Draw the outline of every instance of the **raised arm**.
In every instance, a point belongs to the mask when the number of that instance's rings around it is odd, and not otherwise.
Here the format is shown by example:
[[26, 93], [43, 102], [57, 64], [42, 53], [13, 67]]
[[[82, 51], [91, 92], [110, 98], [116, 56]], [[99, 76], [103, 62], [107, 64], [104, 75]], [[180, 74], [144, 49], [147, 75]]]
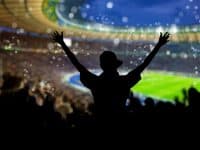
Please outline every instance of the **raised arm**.
[[75, 56], [67, 46], [64, 42], [63, 37], [63, 33], [62, 31], [60, 35], [56, 30], [52, 35], [52, 39], [56, 42], [60, 44], [67, 55], [72, 63], [77, 69], [80, 73], [81, 72], [88, 71], [78, 60]]
[[143, 63], [134, 70], [132, 71], [135, 73], [139, 74], [148, 66], [159, 50], [159, 49], [169, 41], [169, 36], [171, 35], [167, 32], [163, 35], [161, 32], [160, 35], [159, 40], [155, 47], [152, 51], [146, 58]]

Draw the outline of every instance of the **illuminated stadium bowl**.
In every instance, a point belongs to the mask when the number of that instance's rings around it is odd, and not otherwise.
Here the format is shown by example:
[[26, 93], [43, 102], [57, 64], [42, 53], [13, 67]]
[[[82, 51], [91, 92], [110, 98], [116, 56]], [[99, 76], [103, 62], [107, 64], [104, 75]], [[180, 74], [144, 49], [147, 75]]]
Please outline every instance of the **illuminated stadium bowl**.
[[75, 0], [30, 0], [26, 1], [6, 0], [1, 0], [0, 7], [0, 18], [1, 20], [0, 25], [13, 28], [23, 28], [24, 30], [43, 34], [50, 33], [54, 30], [66, 31], [65, 36], [84, 38], [112, 39], [114, 38], [130, 40], [155, 40], [159, 32], [164, 31], [169, 31], [173, 36], [171, 40], [178, 41], [200, 41], [199, 12], [199, 0], [179, 0], [175, 2], [171, 0], [167, 1], [155, 0], [149, 2], [142, 0], [137, 0], [133, 1], [129, 0]]
[[[134, 64], [139, 64], [151, 50], [158, 38], [160, 32], [169, 31], [172, 35], [170, 43], [161, 50], [152, 63], [148, 72], [143, 74], [143, 80], [132, 90], [146, 95], [166, 99], [171, 99], [176, 96], [180, 96], [182, 88], [188, 88], [194, 86], [200, 89], [199, 85], [200, 59], [200, 0], [170, 0], [166, 1], [160, 0], [152, 0], [150, 1], [144, 0], [67, 0], [0, 0], [0, 31], [9, 31], [20, 33], [32, 33], [38, 36], [46, 36], [56, 30], [64, 32], [66, 39], [70, 45], [74, 46], [73, 40], [78, 40], [86, 43], [88, 47], [91, 45], [88, 41], [92, 43], [96, 41], [102, 44], [102, 48], [98, 45], [99, 50], [81, 47], [82, 51], [80, 53], [82, 57], [87, 58], [91, 55], [96, 59], [103, 50], [113, 50], [120, 58], [124, 60], [124, 64], [123, 69], [129, 70], [135, 67]], [[9, 45], [4, 47], [7, 50], [12, 49]], [[151, 89], [161, 89], [156, 91]], [[151, 70], [159, 70], [153, 72]]]
[[56, 1], [52, 0], [45, 0], [43, 4], [43, 11], [46, 16], [52, 21], [58, 24], [63, 27], [71, 27], [75, 30], [83, 29], [81, 37], [98, 38], [116, 38], [132, 40], [150, 40], [155, 39], [156, 35], [161, 32], [168, 31], [173, 35], [172, 40], [177, 41], [200, 41], [199, 33], [200, 29], [199, 24], [199, 15], [198, 2], [194, 3], [194, 4], [187, 0], [175, 3], [171, 0], [166, 2], [158, 0], [154, 0], [150, 2], [135, 0], [137, 1], [125, 0], [103, 0], [99, 1], [91, 0], [63, 1], [65, 0]]

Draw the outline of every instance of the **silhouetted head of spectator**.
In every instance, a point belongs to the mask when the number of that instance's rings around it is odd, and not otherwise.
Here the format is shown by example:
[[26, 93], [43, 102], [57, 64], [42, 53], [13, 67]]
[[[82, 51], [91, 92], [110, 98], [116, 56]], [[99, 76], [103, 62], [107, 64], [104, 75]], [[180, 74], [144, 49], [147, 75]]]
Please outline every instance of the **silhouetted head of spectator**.
[[117, 59], [116, 55], [112, 52], [110, 51], [105, 51], [101, 54], [100, 59], [100, 65], [103, 70], [103, 71], [108, 72], [117, 70], [118, 67], [122, 65], [122, 61]]
[[149, 106], [153, 107], [154, 106], [154, 102], [152, 98], [148, 97], [145, 101], [145, 106]]
[[200, 93], [196, 90], [198, 89], [196, 89], [192, 87], [191, 87], [188, 92], [189, 105], [195, 106], [196, 105], [197, 106], [200, 102], [199, 97], [200, 99]]
[[21, 88], [23, 79], [21, 77], [13, 76], [9, 73], [5, 73], [4, 75], [3, 73], [3, 84], [1, 89], [3, 90], [1, 91], [5, 91], [16, 90], [20, 88]]

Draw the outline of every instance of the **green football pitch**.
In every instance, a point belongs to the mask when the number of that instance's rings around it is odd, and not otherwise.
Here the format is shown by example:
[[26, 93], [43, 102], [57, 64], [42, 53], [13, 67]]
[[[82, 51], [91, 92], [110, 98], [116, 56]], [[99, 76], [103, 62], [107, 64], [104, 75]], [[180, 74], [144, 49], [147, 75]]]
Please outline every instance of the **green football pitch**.
[[182, 74], [176, 73], [165, 72], [153, 71], [147, 71], [142, 74], [142, 80], [136, 85], [132, 88], [132, 91], [135, 93], [143, 94], [143, 95], [159, 99], [165, 99], [163, 100], [173, 101], [175, 97], [178, 97], [180, 99], [184, 98], [183, 97], [182, 90], [183, 88], [188, 89], [192, 86], [200, 90], [200, 78], [189, 75]]

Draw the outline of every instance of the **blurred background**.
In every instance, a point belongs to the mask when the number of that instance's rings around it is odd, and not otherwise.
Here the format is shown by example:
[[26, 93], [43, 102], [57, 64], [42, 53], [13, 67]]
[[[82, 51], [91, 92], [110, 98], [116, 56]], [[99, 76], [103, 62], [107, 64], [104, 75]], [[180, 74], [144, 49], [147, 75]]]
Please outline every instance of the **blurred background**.
[[[142, 79], [132, 90], [142, 100], [146, 97], [151, 97], [158, 100], [174, 102], [174, 99], [183, 102], [183, 91], [193, 87], [200, 89], [200, 0], [170, 0], [166, 1], [160, 0], [153, 0], [149, 1], [143, 0], [0, 0], [0, 73], [1, 77], [5, 73], [22, 77], [24, 82], [29, 84], [33, 92], [37, 93], [37, 87], [43, 92], [47, 91], [57, 96], [56, 103], [56, 107], [60, 108], [61, 112], [70, 111], [69, 107], [73, 103], [77, 106], [85, 110], [92, 101], [92, 97], [87, 89], [83, 87], [79, 80], [79, 75], [62, 51], [61, 47], [50, 40], [50, 34], [54, 31], [64, 31], [65, 42], [84, 65], [98, 75], [101, 71], [99, 65], [99, 56], [103, 51], [108, 50], [115, 52], [120, 59], [124, 62], [120, 70], [120, 74], [125, 74], [132, 69], [139, 65], [154, 47], [159, 37], [160, 32], [171, 32], [171, 37], [170, 42], [160, 50], [156, 57], [148, 68], [143, 74]], [[36, 94], [38, 104], [42, 105], [43, 101], [40, 94]], [[68, 98], [58, 98], [63, 94]]]

